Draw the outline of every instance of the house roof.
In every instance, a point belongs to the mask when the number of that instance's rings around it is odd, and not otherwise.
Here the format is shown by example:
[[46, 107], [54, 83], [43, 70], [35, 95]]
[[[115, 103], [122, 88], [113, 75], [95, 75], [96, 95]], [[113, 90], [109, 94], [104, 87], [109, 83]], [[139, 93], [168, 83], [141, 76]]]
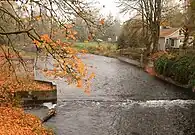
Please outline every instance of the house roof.
[[160, 37], [165, 37], [169, 36], [179, 29], [180, 28], [163, 28], [165, 29], [161, 29], [160, 32]]

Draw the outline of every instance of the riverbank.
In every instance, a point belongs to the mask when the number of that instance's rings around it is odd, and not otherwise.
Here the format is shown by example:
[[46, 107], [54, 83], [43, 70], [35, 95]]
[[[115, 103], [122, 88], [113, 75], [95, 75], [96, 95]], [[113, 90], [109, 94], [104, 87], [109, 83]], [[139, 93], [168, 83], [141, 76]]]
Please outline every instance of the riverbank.
[[193, 91], [193, 87], [192, 84], [182, 84], [176, 81], [169, 77], [167, 77], [161, 74], [158, 74], [155, 70], [155, 68], [152, 60], [151, 63], [148, 64], [143, 66], [144, 67], [140, 66], [143, 65], [139, 62], [135, 60], [124, 57], [117, 57], [119, 60], [127, 63], [137, 67], [139, 68], [143, 68], [144, 71], [151, 75], [156, 77], [161, 80], [165, 81], [179, 87], [187, 89], [192, 89]]
[[[13, 54], [15, 53], [10, 52], [9, 59], [6, 57], [5, 59], [4, 53], [0, 50], [0, 67], [1, 65], [0, 74], [0, 130], [0, 134], [3, 135], [8, 135], [6, 134], [13, 135], [19, 134], [21, 135], [25, 134], [32, 135], [36, 134], [41, 135], [53, 135], [53, 131], [43, 126], [41, 119], [31, 114], [25, 112], [23, 107], [26, 106], [31, 107], [38, 104], [40, 105], [43, 102], [47, 101], [50, 96], [55, 97], [57, 103], [57, 91], [54, 91], [54, 94], [49, 94], [48, 96], [48, 91], [56, 89], [48, 83], [39, 81], [35, 81], [33, 77], [33, 63], [34, 61], [32, 56], [25, 57], [27, 56], [23, 55], [23, 62], [22, 60]], [[11, 63], [11, 66], [8, 64]]]
[[53, 131], [49, 129], [44, 127], [39, 119], [35, 116], [28, 113], [25, 113], [23, 109], [15, 107], [0, 107], [0, 134], [3, 135], [28, 135], [36, 135], [34, 134], [41, 135], [53, 135]]
[[[122, 56], [119, 55], [119, 53], [116, 48], [116, 44], [114, 47], [113, 44], [107, 44], [101, 43], [103, 44], [91, 43], [78, 43], [74, 46], [78, 51], [86, 50], [87, 53], [109, 57], [116, 58], [121, 61], [132, 65], [142, 69], [149, 74], [158, 78], [169, 83], [171, 83], [177, 86], [184, 88], [189, 88], [189, 86], [187, 85], [182, 85], [174, 81], [170, 78], [165, 77], [161, 75], [157, 75], [154, 69], [154, 65], [153, 64], [147, 65], [143, 65], [145, 64], [140, 62], [142, 61], [140, 61], [126, 57]], [[129, 49], [128, 49], [123, 52], [123, 53], [127, 55], [131, 55], [131, 53], [130, 54]], [[141, 58], [141, 57], [138, 52], [137, 50], [136, 54]], [[130, 50], [131, 51], [132, 53], [132, 50]]]

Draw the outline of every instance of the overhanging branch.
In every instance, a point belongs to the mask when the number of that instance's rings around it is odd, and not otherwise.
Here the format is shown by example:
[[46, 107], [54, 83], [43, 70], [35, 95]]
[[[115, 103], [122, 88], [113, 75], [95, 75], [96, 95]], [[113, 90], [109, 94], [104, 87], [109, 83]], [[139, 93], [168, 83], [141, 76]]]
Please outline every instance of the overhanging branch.
[[21, 31], [7, 32], [0, 32], [0, 35], [10, 35], [17, 34], [15, 35], [25, 33], [29, 33], [29, 31], [33, 30], [31, 29], [27, 30]]

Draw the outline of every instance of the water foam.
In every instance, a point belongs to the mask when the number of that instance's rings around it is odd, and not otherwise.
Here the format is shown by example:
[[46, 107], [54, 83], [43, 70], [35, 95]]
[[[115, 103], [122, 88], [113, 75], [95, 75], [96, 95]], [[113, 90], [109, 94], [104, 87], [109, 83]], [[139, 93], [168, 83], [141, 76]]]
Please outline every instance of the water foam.
[[167, 108], [175, 106], [178, 106], [184, 108], [188, 105], [195, 105], [195, 100], [183, 100], [180, 99], [176, 100], [155, 100], [141, 101], [127, 100], [127, 102], [124, 102], [120, 104], [121, 106], [126, 107], [138, 106], [145, 107], [160, 107]]

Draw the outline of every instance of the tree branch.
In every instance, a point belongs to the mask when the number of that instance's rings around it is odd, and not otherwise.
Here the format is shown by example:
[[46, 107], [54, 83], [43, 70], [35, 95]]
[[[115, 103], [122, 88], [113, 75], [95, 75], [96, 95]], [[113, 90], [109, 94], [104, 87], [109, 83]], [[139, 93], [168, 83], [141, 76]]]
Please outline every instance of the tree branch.
[[22, 31], [18, 31], [10, 32], [0, 32], [0, 35], [10, 35], [17, 34], [15, 35], [25, 33], [30, 33], [28, 32], [32, 30], [32, 27], [31, 29]]

